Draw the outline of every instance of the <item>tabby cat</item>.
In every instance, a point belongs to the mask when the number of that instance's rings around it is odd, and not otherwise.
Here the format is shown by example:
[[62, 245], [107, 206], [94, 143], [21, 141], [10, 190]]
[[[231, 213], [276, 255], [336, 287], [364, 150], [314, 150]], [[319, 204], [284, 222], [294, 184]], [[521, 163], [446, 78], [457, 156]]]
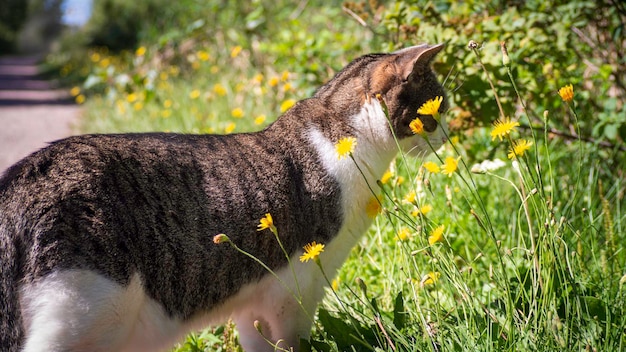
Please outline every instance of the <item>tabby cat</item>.
[[[160, 133], [93, 135], [76, 136], [54, 142], [17, 163], [6, 171], [0, 180], [0, 346], [3, 351], [167, 351], [188, 332], [232, 318], [238, 327], [241, 345], [248, 351], [274, 351], [272, 344], [298, 351], [300, 339], [308, 337], [317, 303], [323, 298], [325, 281], [317, 265], [298, 261], [305, 245], [312, 242], [325, 244], [325, 250], [318, 258], [328, 275], [334, 275], [371, 221], [364, 211], [378, 180], [398, 152], [396, 139], [403, 150], [413, 155], [424, 155], [446, 142], [445, 122], [416, 112], [426, 101], [445, 94], [430, 66], [443, 45], [421, 45], [386, 54], [371, 54], [355, 59], [309, 99], [302, 100], [262, 131], [222, 136]], [[344, 137], [354, 137], [357, 143], [351, 157], [339, 158], [334, 145]], [[285, 253], [269, 230], [258, 231], [259, 220], [270, 213]], [[266, 264], [276, 276], [228, 243], [213, 243], [216, 234], [226, 234], [233, 244]], [[410, 130], [409, 123], [419, 116], [426, 132], [418, 136]], [[447, 109], [445, 97], [439, 111]], [[287, 252], [294, 272], [288, 267]]]

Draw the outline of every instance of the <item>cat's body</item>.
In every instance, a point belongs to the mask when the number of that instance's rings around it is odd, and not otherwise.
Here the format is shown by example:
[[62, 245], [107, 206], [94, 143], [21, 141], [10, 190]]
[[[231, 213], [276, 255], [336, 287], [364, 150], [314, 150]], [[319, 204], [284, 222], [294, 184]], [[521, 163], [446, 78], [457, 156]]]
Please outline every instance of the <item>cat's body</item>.
[[[266, 337], [284, 347], [298, 347], [300, 337], [307, 339], [316, 305], [323, 296], [325, 281], [317, 265], [298, 261], [304, 245], [314, 241], [326, 245], [320, 260], [326, 272], [333, 276], [371, 221], [364, 211], [372, 196], [371, 190], [398, 151], [389, 124], [405, 149], [424, 154], [445, 142], [444, 130], [429, 116], [422, 116], [428, 137], [412, 135], [408, 127], [421, 103], [445, 94], [428, 65], [441, 46], [424, 45], [389, 54], [368, 55], [355, 60], [311, 98], [303, 100], [263, 131], [229, 136], [158, 134], [86, 135], [61, 140], [15, 164], [0, 180], [0, 350], [5, 351], [132, 351], [168, 349], [192, 329], [220, 323], [232, 316], [239, 330], [242, 345], [249, 351], [273, 350], [253, 327], [256, 320]], [[257, 231], [257, 225], [266, 212], [271, 214], [297, 277], [297, 285], [280, 246], [269, 230]], [[256, 262], [225, 243], [213, 244], [213, 236], [224, 233], [239, 247], [267, 264], [281, 279], [282, 283]], [[348, 135], [358, 140], [353, 159], [336, 157], [335, 142]], [[385, 115], [377, 94], [388, 103], [390, 122]], [[302, 308], [295, 300], [299, 290], [302, 294]]]

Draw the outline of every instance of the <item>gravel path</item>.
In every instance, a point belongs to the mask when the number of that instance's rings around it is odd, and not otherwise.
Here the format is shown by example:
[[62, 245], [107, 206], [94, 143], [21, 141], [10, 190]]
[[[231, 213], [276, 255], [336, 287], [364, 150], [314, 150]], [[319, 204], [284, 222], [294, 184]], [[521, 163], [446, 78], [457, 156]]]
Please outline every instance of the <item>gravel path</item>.
[[57, 88], [54, 83], [38, 76], [37, 57], [12, 56], [14, 57], [0, 57], [0, 174], [11, 165], [34, 151], [46, 146], [50, 142], [71, 135], [80, 115], [80, 108], [74, 104], [67, 91]]

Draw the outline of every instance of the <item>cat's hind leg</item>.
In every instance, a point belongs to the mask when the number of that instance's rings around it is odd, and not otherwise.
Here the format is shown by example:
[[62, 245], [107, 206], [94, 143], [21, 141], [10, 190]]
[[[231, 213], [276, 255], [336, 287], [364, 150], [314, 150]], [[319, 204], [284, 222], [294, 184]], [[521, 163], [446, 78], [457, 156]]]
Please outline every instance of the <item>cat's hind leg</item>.
[[154, 343], [163, 343], [163, 336], [171, 335], [177, 329], [176, 322], [171, 321], [171, 326], [161, 326], [165, 335], [157, 336], [161, 333], [152, 331], [156, 336], [150, 336], [143, 325], [153, 327], [154, 323], [150, 318], [163, 321], [163, 313], [151, 306], [143, 290], [139, 277], [135, 275], [126, 286], [122, 286], [96, 273], [85, 270], [68, 270], [55, 272], [32, 283], [23, 285], [20, 290], [20, 303], [25, 330], [24, 352], [45, 351], [94, 351], [155, 350]]

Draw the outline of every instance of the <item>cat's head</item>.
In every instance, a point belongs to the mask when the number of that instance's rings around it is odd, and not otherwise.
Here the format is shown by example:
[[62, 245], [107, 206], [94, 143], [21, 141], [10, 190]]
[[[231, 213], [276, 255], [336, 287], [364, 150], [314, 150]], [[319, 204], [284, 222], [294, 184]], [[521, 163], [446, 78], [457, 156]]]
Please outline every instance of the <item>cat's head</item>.
[[[357, 114], [364, 105], [370, 104], [377, 105], [380, 98], [386, 104], [390, 123], [402, 149], [412, 155], [424, 155], [441, 146], [446, 140], [448, 133], [445, 119], [442, 114], [448, 107], [447, 95], [431, 68], [431, 64], [436, 55], [443, 49], [443, 44], [433, 45], [424, 44], [410, 47], [392, 53], [365, 55], [353, 61], [340, 72], [334, 79], [318, 91], [316, 95], [322, 99], [329, 100], [327, 106], [339, 107], [349, 115]], [[439, 108], [441, 118], [437, 121], [430, 115], [417, 114], [418, 109], [426, 102], [437, 97], [443, 98]], [[418, 135], [412, 132], [410, 124], [416, 117], [422, 121], [424, 134]], [[385, 128], [389, 129], [389, 123], [385, 122]]]

